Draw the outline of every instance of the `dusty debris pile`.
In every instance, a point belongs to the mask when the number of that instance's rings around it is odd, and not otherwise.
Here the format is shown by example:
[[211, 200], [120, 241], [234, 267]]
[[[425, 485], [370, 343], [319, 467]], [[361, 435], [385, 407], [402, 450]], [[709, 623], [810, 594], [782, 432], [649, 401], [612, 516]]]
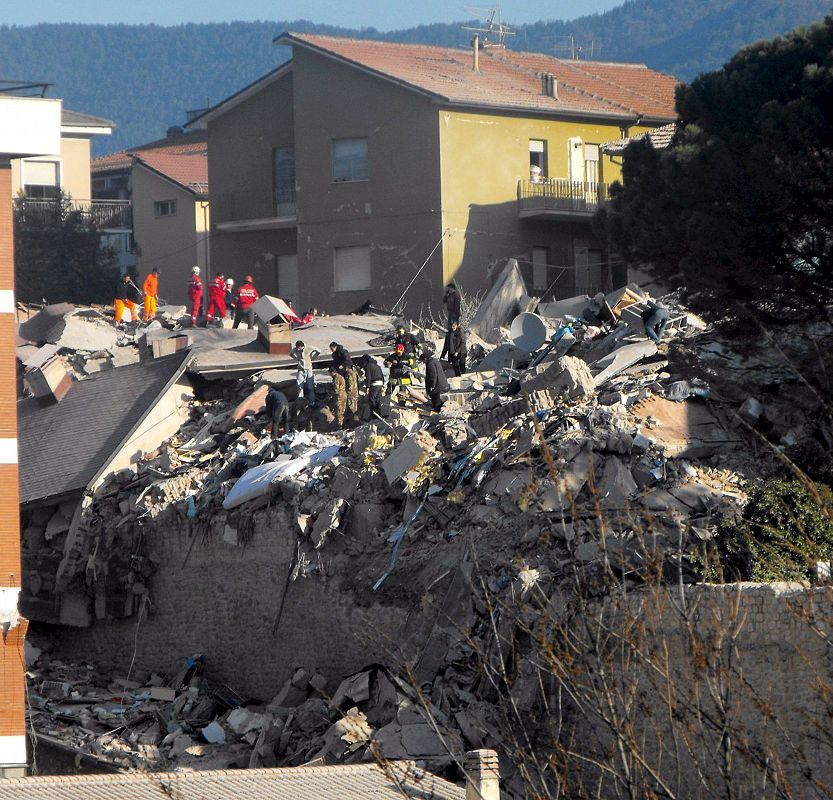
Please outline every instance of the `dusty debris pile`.
[[[118, 683], [44, 655], [32, 668], [33, 728], [126, 766], [195, 768], [349, 761], [371, 757], [374, 747], [389, 758], [411, 757], [439, 769], [468, 748], [499, 745], [500, 728], [483, 662], [513, 639], [518, 620], [506, 613], [497, 629], [488, 624], [487, 594], [500, 599], [522, 615], [551, 613], [546, 601], [530, 609], [529, 596], [556, 597], [574, 580], [577, 565], [590, 592], [600, 592], [609, 578], [638, 585], [658, 565], [676, 580], [697, 580], [688, 555], [743, 505], [745, 478], [768, 470], [765, 454], [748, 455], [746, 418], [757, 410], [713, 400], [708, 383], [689, 368], [703, 326], [671, 303], [670, 344], [647, 341], [641, 320], [646, 299], [634, 285], [607, 297], [579, 298], [548, 305], [511, 343], [499, 344], [461, 377], [449, 379], [452, 388], [442, 413], [433, 414], [402, 392], [385, 419], [373, 418], [363, 405], [358, 427], [334, 432], [328, 411], [296, 405], [295, 431], [274, 441], [263, 411], [267, 385], [250, 378], [227, 384], [209, 400], [194, 401], [190, 422], [135, 467], [112, 476], [90, 499], [71, 549], [64, 542], [60, 577], [95, 598], [96, 617], [133, 615], [154, 604], [153, 573], [161, 567], [145, 528], [157, 524], [182, 527], [194, 548], [207, 536], [244, 549], [253, 538], [259, 513], [280, 507], [290, 527], [272, 532], [296, 543], [288, 580], [333, 580], [361, 606], [378, 602], [440, 610], [421, 653], [401, 655], [411, 666], [419, 694], [380, 666], [343, 680], [299, 668], [276, 697], [252, 699], [207, 681], [198, 657], [168, 675], [134, 673]], [[514, 678], [521, 710], [536, 703], [536, 680], [521, 658]]]

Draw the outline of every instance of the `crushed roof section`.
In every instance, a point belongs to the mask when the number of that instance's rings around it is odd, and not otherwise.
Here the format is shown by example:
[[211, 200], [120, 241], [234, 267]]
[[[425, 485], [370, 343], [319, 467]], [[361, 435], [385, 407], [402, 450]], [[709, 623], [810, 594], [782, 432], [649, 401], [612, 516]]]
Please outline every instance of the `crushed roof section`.
[[609, 155], [622, 155], [628, 145], [633, 142], [646, 139], [650, 142], [654, 149], [663, 149], [669, 147], [678, 128], [676, 123], [671, 123], [633, 137], [624, 139], [617, 140], [606, 143], [601, 146], [602, 151]]
[[82, 490], [108, 460], [126, 437], [153, 406], [168, 384], [183, 371], [191, 352], [185, 351], [144, 364], [134, 364], [103, 371], [83, 380], [74, 382], [61, 402], [43, 406], [36, 398], [29, 397], [18, 401], [20, 493], [21, 504]]
[[96, 116], [63, 108], [62, 111], [61, 124], [65, 126], [114, 128], [117, 127], [116, 123], [109, 119]]
[[386, 772], [374, 764], [301, 767], [277, 769], [220, 770], [191, 772], [56, 776], [10, 779], [0, 781], [0, 800], [128, 800], [168, 800], [172, 797], [182, 800], [257, 800], [271, 798], [286, 800], [309, 800], [313, 798], [337, 798], [341, 800], [401, 800], [405, 798], [440, 800], [465, 800], [466, 790], [417, 768], [411, 762], [392, 762]]
[[[675, 102], [676, 79], [640, 64], [633, 64], [566, 60], [543, 54], [517, 52], [500, 48], [485, 48], [480, 52], [479, 73], [473, 70], [473, 55], [470, 49], [451, 48], [324, 36], [299, 33], [288, 33], [278, 38], [279, 43], [303, 46], [350, 63], [452, 103], [523, 110], [557, 115], [561, 113], [671, 120], [676, 119]], [[541, 73], [551, 73], [558, 81], [558, 99], [542, 92]]]
[[208, 191], [208, 162], [207, 153], [171, 153], [153, 150], [140, 153], [132, 153], [134, 159], [192, 192], [198, 195], [206, 195]]

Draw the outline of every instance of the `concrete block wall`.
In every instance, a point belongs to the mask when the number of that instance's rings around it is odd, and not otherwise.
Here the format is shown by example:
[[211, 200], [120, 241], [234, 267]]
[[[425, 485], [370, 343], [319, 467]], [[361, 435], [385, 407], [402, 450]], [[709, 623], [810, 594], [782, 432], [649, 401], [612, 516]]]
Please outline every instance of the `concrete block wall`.
[[[144, 619], [100, 620], [87, 629], [49, 627], [49, 635], [61, 657], [92, 661], [98, 666], [125, 675], [136, 643], [135, 669], [168, 672], [179, 666], [188, 655], [204, 653], [208, 676], [245, 695], [269, 700], [298, 665], [317, 670], [334, 679], [386, 658], [386, 645], [373, 633], [378, 630], [395, 634], [404, 623], [405, 611], [392, 606], [359, 607], [352, 594], [340, 591], [338, 579], [314, 575], [289, 583], [278, 633], [272, 632], [297, 542], [296, 526], [283, 506], [255, 512], [254, 531], [247, 544], [232, 545], [223, 540], [224, 516], [215, 514], [210, 533], [192, 540], [188, 525], [167, 514], [145, 527], [145, 550], [159, 556], [159, 566], [151, 581], [151, 609]], [[332, 553], [321, 552], [325, 564]]]
[[[788, 584], [743, 584], [687, 586], [683, 592], [687, 612], [683, 614], [679, 589], [632, 594], [626, 604], [606, 617], [611, 629], [625, 632], [625, 640], [639, 646], [619, 648], [607, 673], [634, 705], [628, 718], [647, 764], [654, 765], [679, 797], [728, 796], [727, 782], [720, 776], [725, 743], [731, 743], [733, 792], [738, 796], [785, 797], [829, 796], [833, 787], [833, 732], [827, 723], [833, 707], [833, 640], [833, 588]], [[577, 732], [585, 747], [598, 752], [601, 742], [613, 743], [610, 733], [586, 707], [575, 718]]]

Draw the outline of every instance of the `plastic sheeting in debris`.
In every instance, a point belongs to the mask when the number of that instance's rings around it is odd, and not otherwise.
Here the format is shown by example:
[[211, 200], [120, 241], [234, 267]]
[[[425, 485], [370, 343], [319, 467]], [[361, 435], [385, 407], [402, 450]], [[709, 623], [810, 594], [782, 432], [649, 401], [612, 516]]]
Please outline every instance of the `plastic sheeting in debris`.
[[293, 475], [303, 470], [309, 465], [310, 459], [306, 456], [297, 458], [287, 454], [281, 454], [272, 462], [249, 469], [235, 484], [223, 502], [223, 507], [228, 510], [236, 507], [248, 501], [266, 494], [271, 491], [272, 484], [284, 477]]

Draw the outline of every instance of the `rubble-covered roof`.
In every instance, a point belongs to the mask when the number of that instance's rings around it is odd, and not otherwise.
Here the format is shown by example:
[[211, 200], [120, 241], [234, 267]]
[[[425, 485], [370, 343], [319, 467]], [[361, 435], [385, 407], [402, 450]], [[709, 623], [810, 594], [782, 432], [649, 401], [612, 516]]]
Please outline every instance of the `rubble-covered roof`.
[[678, 127], [676, 123], [670, 123], [633, 137], [613, 141], [606, 143], [601, 146], [602, 151], [608, 155], [619, 155], [623, 154], [627, 146], [633, 142], [647, 139], [654, 149], [663, 149], [669, 147]]
[[172, 773], [144, 773], [121, 775], [56, 776], [10, 779], [0, 782], [0, 799], [55, 800], [160, 800], [172, 797], [183, 800], [253, 800], [278, 797], [282, 800], [306, 800], [326, 797], [341, 800], [396, 800], [406, 797], [440, 800], [465, 800], [466, 790], [418, 769], [410, 762], [390, 764], [389, 775], [375, 764], [323, 766], [309, 766], [281, 769], [219, 770]]
[[[637, 115], [646, 119], [671, 120], [676, 118], [674, 95], [678, 81], [672, 76], [655, 71], [642, 64], [636, 64], [565, 60], [544, 54], [517, 52], [501, 48], [482, 48], [478, 72], [472, 68], [473, 56], [471, 50], [294, 33], [288, 33], [278, 38], [279, 43], [306, 47], [455, 104], [531, 110], [547, 114], [558, 114], [621, 117]], [[551, 73], [558, 81], [557, 98], [542, 92], [542, 73]]]
[[25, 504], [82, 490], [117, 450], [126, 437], [153, 407], [157, 398], [184, 370], [189, 355], [187, 351], [145, 364], [135, 364], [104, 371], [75, 383], [61, 402], [44, 406], [35, 398], [31, 397], [18, 401], [18, 418], [20, 461], [20, 503]]

